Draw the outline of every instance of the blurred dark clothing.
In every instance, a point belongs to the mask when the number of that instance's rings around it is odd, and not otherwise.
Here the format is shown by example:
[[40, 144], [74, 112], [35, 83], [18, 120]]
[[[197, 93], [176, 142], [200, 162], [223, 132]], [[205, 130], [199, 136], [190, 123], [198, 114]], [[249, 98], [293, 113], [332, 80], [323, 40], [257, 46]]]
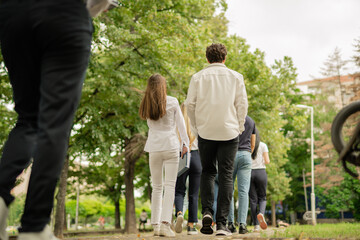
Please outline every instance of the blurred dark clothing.
[[89, 59], [92, 34], [92, 23], [85, 5], [80, 0], [58, 0], [54, 1], [42, 0], [0, 0], [0, 36], [1, 50], [13, 90], [13, 97], [18, 118], [16, 125], [12, 130], [4, 147], [0, 165], [0, 195], [5, 201], [8, 206], [14, 199], [10, 192], [14, 186], [16, 178], [30, 163], [33, 158], [33, 164], [22, 221], [21, 232], [40, 232], [49, 222], [53, 203], [55, 187], [62, 169], [68, 146], [68, 140], [73, 122], [73, 118], [79, 102], [83, 83]]

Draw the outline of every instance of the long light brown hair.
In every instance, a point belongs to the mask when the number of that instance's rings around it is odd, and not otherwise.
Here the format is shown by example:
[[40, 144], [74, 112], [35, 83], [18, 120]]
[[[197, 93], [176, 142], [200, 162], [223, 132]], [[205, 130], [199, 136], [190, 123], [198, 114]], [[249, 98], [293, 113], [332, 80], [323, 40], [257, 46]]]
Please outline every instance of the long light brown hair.
[[181, 105], [181, 109], [184, 119], [186, 127], [186, 131], [189, 138], [190, 144], [190, 148], [196, 137], [192, 134], [190, 127], [190, 120], [187, 114], [187, 110], [185, 105], [183, 102]]
[[166, 79], [159, 74], [153, 74], [148, 80], [147, 87], [143, 98], [140, 105], [139, 112], [140, 117], [145, 120], [148, 119], [154, 120], [158, 120], [166, 114], [166, 99], [167, 95], [166, 86]]

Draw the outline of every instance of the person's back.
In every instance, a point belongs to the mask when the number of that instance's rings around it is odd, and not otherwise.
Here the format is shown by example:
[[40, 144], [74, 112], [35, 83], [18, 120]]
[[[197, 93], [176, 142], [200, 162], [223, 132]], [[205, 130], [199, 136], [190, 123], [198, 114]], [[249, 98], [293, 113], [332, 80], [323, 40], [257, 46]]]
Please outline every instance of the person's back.
[[176, 116], [179, 106], [178, 100], [175, 98], [167, 95], [166, 100], [166, 114], [159, 119], [155, 121], [156, 120], [147, 119], [147, 123], [149, 127], [148, 138], [144, 150], [148, 152], [169, 150], [178, 149], [180, 145], [179, 140], [177, 133], [177, 120]]
[[[211, 140], [228, 140], [236, 137], [239, 133], [239, 129], [243, 130], [244, 119], [239, 118], [238, 113], [239, 107], [241, 112], [247, 112], [247, 105], [246, 92], [243, 83], [243, 79], [242, 75], [228, 68], [222, 63], [212, 63], [204, 69], [193, 76], [191, 83], [197, 89], [195, 115], [195, 119], [190, 119], [197, 124], [196, 125], [198, 133], [203, 138]], [[188, 108], [192, 108], [191, 103], [188, 102]], [[189, 92], [188, 97], [191, 93], [190, 90], [192, 86], [189, 86]]]
[[238, 151], [249, 151], [251, 154], [255, 146], [256, 135], [255, 130], [255, 123], [253, 119], [249, 116], [247, 114], [245, 124], [245, 129], [240, 136], [239, 134], [239, 140]]
[[[188, 151], [189, 145], [189, 139], [187, 135], [184, 119], [181, 112], [179, 104], [177, 99], [166, 95], [166, 79], [159, 74], [154, 74], [149, 78], [146, 90], [139, 109], [139, 114], [142, 119], [147, 120], [149, 128], [147, 141], [144, 150], [149, 152], [149, 164], [151, 176], [152, 189], [151, 210], [151, 223], [154, 228], [154, 235], [158, 236], [175, 237], [175, 234], [170, 227], [172, 216], [173, 203], [175, 195], [175, 184], [177, 175], [179, 158], [179, 147], [182, 146], [182, 155]], [[181, 146], [177, 136], [176, 127], [179, 131]], [[166, 171], [163, 178], [163, 171]]]
[[210, 65], [199, 72], [193, 75], [189, 86], [187, 98], [185, 104], [188, 109], [188, 115], [190, 119], [194, 135], [198, 135], [199, 151], [203, 169], [200, 182], [203, 219], [203, 226], [200, 231], [205, 234], [212, 234], [213, 230], [211, 226], [213, 219], [213, 211], [212, 207], [214, 199], [213, 192], [215, 176], [217, 172], [216, 163], [218, 160], [219, 182], [220, 189], [218, 200], [218, 209], [216, 218], [217, 228], [217, 235], [232, 235], [226, 227], [226, 219], [229, 212], [229, 207], [231, 199], [232, 185], [232, 176], [233, 164], [238, 145], [238, 136], [244, 129], [244, 123], [248, 105], [246, 91], [242, 75], [234, 71], [227, 68], [224, 63], [227, 53], [226, 47], [221, 44], [212, 44], [206, 48], [206, 57]]

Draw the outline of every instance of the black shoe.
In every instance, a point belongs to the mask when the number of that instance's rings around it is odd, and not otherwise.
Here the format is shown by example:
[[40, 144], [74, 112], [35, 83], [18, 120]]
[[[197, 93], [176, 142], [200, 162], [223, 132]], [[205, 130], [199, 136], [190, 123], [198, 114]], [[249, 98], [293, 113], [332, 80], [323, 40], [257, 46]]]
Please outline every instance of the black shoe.
[[197, 235], [198, 233], [198, 231], [195, 226], [193, 227], [187, 226], [187, 234], [190, 235]]
[[200, 230], [201, 233], [206, 234], [213, 234], [212, 224], [213, 220], [212, 215], [210, 213], [206, 213], [203, 215], [202, 222], [202, 228]]
[[228, 226], [227, 228], [231, 231], [229, 232], [235, 233], [236, 232], [236, 228], [234, 224], [231, 222], [230, 223], [229, 221]]
[[244, 234], [248, 233], [248, 231], [245, 224], [241, 223], [240, 222], [239, 230], [239, 234]]
[[231, 236], [232, 234], [231, 232], [226, 226], [219, 223], [217, 223], [217, 227], [216, 236]]

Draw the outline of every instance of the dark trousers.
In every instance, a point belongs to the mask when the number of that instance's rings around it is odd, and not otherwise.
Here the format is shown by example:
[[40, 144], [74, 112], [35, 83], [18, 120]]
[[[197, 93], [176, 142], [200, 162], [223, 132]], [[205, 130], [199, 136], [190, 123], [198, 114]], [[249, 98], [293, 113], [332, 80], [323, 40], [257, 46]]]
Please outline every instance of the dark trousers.
[[179, 211], [183, 212], [183, 207], [184, 199], [186, 191], [186, 181], [189, 176], [189, 207], [188, 222], [196, 223], [198, 220], [197, 212], [198, 214], [198, 200], [200, 184], [200, 180], [202, 169], [200, 157], [198, 150], [192, 150], [191, 153], [190, 167], [188, 171], [184, 173], [177, 178], [175, 190], [175, 203], [176, 215]]
[[1, 48], [13, 90], [13, 97], [18, 118], [16, 125], [12, 130], [4, 147], [0, 165], [0, 195], [8, 206], [14, 200], [9, 191], [14, 187], [16, 178], [30, 163], [33, 158], [33, 163], [24, 211], [21, 221], [22, 225], [20, 232], [35, 232], [42, 231], [44, 227], [49, 221], [52, 208], [55, 188], [63, 165], [67, 150], [69, 137], [74, 115], [80, 99], [82, 87], [89, 59], [92, 31], [91, 19], [83, 3], [78, 0], [59, 0], [55, 1], [41, 0], [0, 0], [0, 34]]
[[[266, 200], [267, 178], [267, 174], [265, 169], [252, 169], [251, 173], [251, 177], [249, 195], [250, 203], [251, 215], [252, 221], [254, 225], [259, 225], [259, 223], [257, 219], [257, 214], [261, 212], [264, 216], [265, 214], [266, 204]], [[259, 209], [258, 207], [259, 204]]]
[[[214, 183], [217, 172], [218, 172], [219, 186], [219, 190], [217, 202], [216, 224], [221, 224], [225, 226], [228, 214], [233, 191], [233, 181], [232, 177], [233, 173], [234, 163], [235, 156], [238, 148], [238, 137], [228, 141], [216, 141], [204, 139], [199, 136], [198, 139], [200, 156], [203, 168], [201, 178], [200, 189], [201, 195], [202, 213], [211, 213], [213, 216], [213, 209], [212, 209], [214, 198]], [[218, 171], [216, 165], [216, 161], [218, 161]]]

